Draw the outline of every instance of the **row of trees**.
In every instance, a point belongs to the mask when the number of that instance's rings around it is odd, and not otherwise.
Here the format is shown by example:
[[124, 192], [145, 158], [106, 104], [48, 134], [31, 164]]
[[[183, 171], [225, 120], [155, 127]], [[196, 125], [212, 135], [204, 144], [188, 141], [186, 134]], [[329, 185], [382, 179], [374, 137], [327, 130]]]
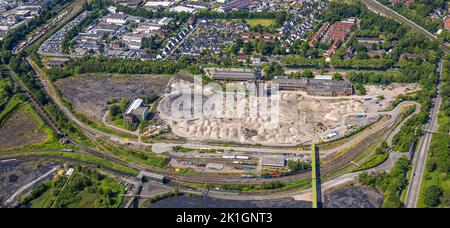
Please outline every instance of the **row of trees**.
[[275, 12], [252, 12], [244, 10], [240, 10], [242, 11], [235, 11], [227, 13], [223, 13], [211, 11], [203, 11], [196, 14], [196, 17], [200, 19], [275, 19], [275, 23], [277, 27], [282, 25], [284, 21], [289, 20], [290, 16], [287, 12], [283, 11]]
[[406, 187], [407, 183], [406, 177], [407, 173], [410, 168], [408, 159], [405, 157], [401, 157], [396, 163], [392, 169], [390, 173], [381, 173], [370, 175], [368, 173], [364, 173], [359, 176], [359, 181], [364, 184], [372, 187], [384, 193], [384, 198], [382, 206], [384, 208], [399, 208], [404, 206], [400, 199], [402, 191]]
[[52, 118], [59, 126], [65, 133], [75, 140], [86, 145], [90, 145], [92, 144], [84, 133], [73, 122], [69, 120], [61, 110], [53, 103], [51, 101], [47, 94], [43, 91], [41, 86], [34, 75], [33, 72], [33, 69], [24, 61], [25, 55], [22, 51], [16, 55], [11, 57], [9, 62], [9, 66], [16, 74], [20, 80], [30, 91], [33, 96], [37, 99], [39, 103], [43, 105], [46, 110]]
[[446, 5], [447, 1], [443, 0], [415, 0], [414, 4], [409, 4], [408, 6], [401, 2], [392, 7], [391, 1], [387, 0], [380, 0], [380, 2], [393, 9], [402, 15], [434, 33], [438, 31], [442, 24], [442, 20], [433, 20], [430, 16], [435, 9], [446, 9]]
[[426, 207], [436, 207], [441, 206], [446, 207], [450, 207], [450, 197], [449, 190], [445, 183], [448, 182], [448, 177], [450, 173], [450, 135], [448, 134], [450, 131], [450, 56], [447, 55], [444, 63], [443, 84], [441, 93], [442, 99], [441, 109], [439, 117], [439, 128], [437, 133], [432, 136], [432, 140], [429, 151], [430, 155], [427, 165], [426, 177], [424, 179], [425, 190], [423, 193], [423, 200]]
[[188, 65], [186, 63], [178, 61], [155, 61], [151, 60], [143, 61], [138, 61], [126, 59], [111, 59], [103, 57], [98, 58], [92, 57], [82, 57], [84, 58], [74, 59], [68, 63], [67, 70], [70, 70], [73, 74], [96, 73], [108, 73], [131, 74], [176, 74], [179, 70], [187, 68]]
[[346, 78], [353, 83], [365, 84], [380, 85], [388, 85], [394, 82], [403, 83], [410, 83], [417, 82], [419, 79], [411, 77], [406, 75], [399, 71], [390, 71], [385, 72], [381, 71], [353, 71], [346, 74]]
[[316, 58], [306, 58], [302, 56], [298, 55], [288, 55], [283, 58], [282, 61], [283, 64], [289, 67], [316, 67], [320, 68], [325, 67], [332, 67], [348, 69], [376, 69], [383, 70], [388, 69], [394, 66], [394, 62], [390, 60], [382, 59], [344, 59], [346, 60], [338, 59], [334, 59], [330, 62], [326, 62], [323, 58], [318, 59]]

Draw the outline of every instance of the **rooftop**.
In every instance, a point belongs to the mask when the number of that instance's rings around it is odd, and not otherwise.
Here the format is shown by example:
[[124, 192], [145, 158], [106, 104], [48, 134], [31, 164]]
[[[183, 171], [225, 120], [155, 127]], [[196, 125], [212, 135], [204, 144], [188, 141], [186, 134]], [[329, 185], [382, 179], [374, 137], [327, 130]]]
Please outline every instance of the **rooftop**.
[[125, 113], [125, 114], [129, 114], [134, 110], [140, 107], [141, 105], [142, 107], [143, 101], [142, 99], [137, 99], [133, 101], [128, 107]]

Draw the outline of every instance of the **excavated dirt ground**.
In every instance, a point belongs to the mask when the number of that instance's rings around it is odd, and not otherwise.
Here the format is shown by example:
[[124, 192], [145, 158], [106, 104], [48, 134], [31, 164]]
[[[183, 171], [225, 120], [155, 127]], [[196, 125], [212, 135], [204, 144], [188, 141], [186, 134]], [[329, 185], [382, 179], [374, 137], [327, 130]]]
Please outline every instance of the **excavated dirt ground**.
[[163, 93], [165, 88], [171, 77], [169, 76], [132, 75], [115, 75], [108, 74], [104, 75], [83, 75], [62, 79], [57, 81], [56, 84], [65, 99], [72, 104], [76, 111], [88, 117], [96, 119], [100, 121], [105, 113], [107, 108], [107, 102], [116, 99], [120, 99], [124, 98], [133, 99], [146, 96], [153, 94], [159, 95]]
[[324, 207], [327, 208], [378, 208], [382, 206], [383, 200], [383, 195], [374, 189], [364, 186], [348, 186], [333, 191], [325, 194], [324, 197]]

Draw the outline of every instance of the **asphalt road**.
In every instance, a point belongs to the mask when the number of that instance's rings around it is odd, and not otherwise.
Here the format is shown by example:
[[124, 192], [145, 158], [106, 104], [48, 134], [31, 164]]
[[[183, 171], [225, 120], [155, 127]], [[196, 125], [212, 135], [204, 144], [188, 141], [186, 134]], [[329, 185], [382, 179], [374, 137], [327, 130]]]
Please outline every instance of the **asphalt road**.
[[[430, 115], [430, 121], [425, 127], [425, 133], [420, 142], [412, 162], [413, 167], [411, 179], [407, 191], [405, 202], [406, 208], [413, 208], [417, 207], [417, 203], [419, 198], [424, 171], [426, 166], [427, 156], [432, 136], [432, 132], [437, 128], [437, 119], [442, 97], [440, 96], [441, 81], [437, 88], [438, 89], [436, 98], [433, 101], [433, 106]], [[400, 23], [410, 27], [416, 31], [425, 35], [431, 40], [437, 40], [437, 37], [433, 34], [415, 23], [396, 12], [383, 5], [375, 0], [360, 0], [371, 10], [385, 16], [390, 17], [396, 20]], [[440, 44], [441, 49], [445, 52], [450, 53], [450, 47], [444, 44]], [[443, 66], [442, 61], [439, 65], [438, 71], [441, 77], [442, 75], [442, 68]]]
[[[429, 123], [425, 125], [424, 135], [421, 140], [412, 162], [413, 166], [412, 174], [405, 201], [406, 208], [413, 208], [417, 207], [417, 203], [420, 196], [420, 192], [425, 168], [426, 168], [427, 154], [431, 142], [432, 134], [438, 127], [437, 119], [438, 121], [438, 115], [442, 99], [440, 94], [441, 82], [438, 86], [437, 96], [433, 101], [433, 105], [432, 110], [430, 114], [430, 119]], [[439, 65], [439, 72], [442, 76], [442, 61]]]

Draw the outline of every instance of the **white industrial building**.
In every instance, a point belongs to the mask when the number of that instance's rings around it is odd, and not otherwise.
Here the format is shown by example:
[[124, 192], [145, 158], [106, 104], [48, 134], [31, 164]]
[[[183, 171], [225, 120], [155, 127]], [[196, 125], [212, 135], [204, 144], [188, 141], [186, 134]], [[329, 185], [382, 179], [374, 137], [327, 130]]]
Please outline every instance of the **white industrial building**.
[[106, 22], [110, 24], [121, 25], [125, 25], [127, 22], [127, 15], [121, 14], [111, 14], [107, 16], [106, 21]]
[[264, 156], [263, 158], [262, 156], [262, 164], [263, 166], [276, 167], [284, 167], [286, 166], [286, 162], [285, 158], [281, 157]]
[[144, 6], [147, 7], [151, 8], [160, 7], [169, 7], [173, 5], [174, 3], [174, 1], [147, 1]]
[[146, 120], [149, 113], [149, 108], [143, 106], [144, 102], [142, 99], [136, 99], [128, 106], [124, 114], [124, 121], [128, 123], [136, 123], [138, 119], [140, 121]]
[[185, 13], [189, 13], [193, 14], [197, 12], [197, 10], [193, 8], [184, 6], [176, 6], [172, 8], [170, 8], [171, 13], [172, 12], [176, 12], [180, 13], [184, 12]]

